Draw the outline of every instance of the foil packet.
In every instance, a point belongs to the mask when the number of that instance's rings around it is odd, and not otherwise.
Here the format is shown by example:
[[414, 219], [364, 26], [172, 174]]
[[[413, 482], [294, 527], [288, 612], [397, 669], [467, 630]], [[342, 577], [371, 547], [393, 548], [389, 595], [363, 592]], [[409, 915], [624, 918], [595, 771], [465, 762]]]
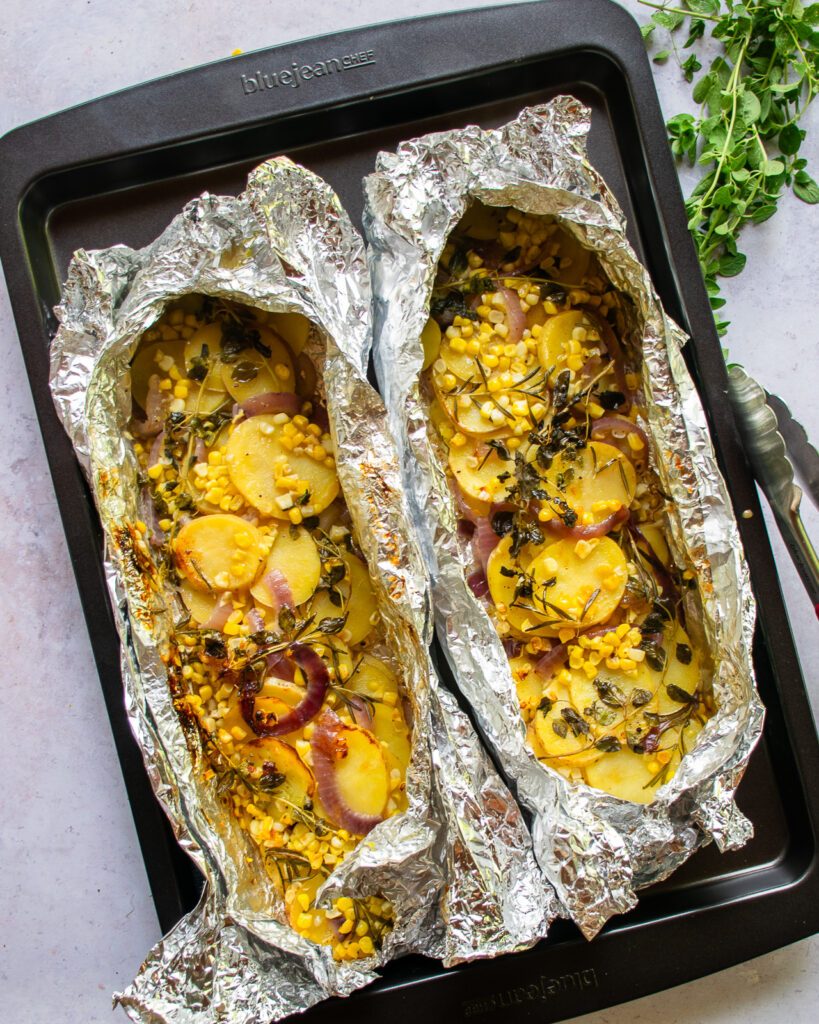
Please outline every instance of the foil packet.
[[[105, 533], [104, 567], [120, 639], [126, 710], [154, 789], [173, 826], [177, 839], [207, 879], [201, 901], [149, 954], [133, 984], [115, 997], [133, 1020], [198, 1024], [279, 1019], [333, 995], [345, 996], [376, 978], [376, 968], [407, 952], [422, 952], [450, 963], [528, 946], [546, 932], [549, 902], [519, 810], [478, 743], [467, 720], [438, 685], [428, 654], [430, 626], [428, 582], [405, 510], [398, 462], [382, 402], [366, 378], [370, 341], [370, 289], [363, 244], [329, 186], [312, 173], [281, 157], [257, 167], [240, 198], [203, 195], [189, 203], [156, 241], [139, 252], [122, 246], [74, 254], [57, 314], [60, 324], [51, 348], [51, 386], [55, 405], [92, 487]], [[142, 333], [156, 322], [170, 302], [194, 292], [269, 311], [301, 313], [312, 323], [308, 347], [322, 375], [341, 485], [376, 591], [392, 654], [401, 665], [414, 723], [411, 761], [407, 773], [408, 809], [380, 823], [328, 877], [320, 897], [384, 895], [394, 904], [395, 925], [377, 954], [352, 962], [335, 962], [330, 949], [307, 941], [287, 924], [282, 900], [255, 861], [214, 787], [203, 784], [193, 745], [174, 703], [162, 654], [168, 650], [174, 621], [148, 545], [135, 524], [144, 518], [136, 458], [126, 431], [131, 414], [129, 364]]]
[[[411, 496], [427, 567], [431, 573], [437, 630], [460, 689], [474, 708], [486, 739], [530, 814], [537, 861], [558, 894], [563, 909], [591, 939], [611, 916], [634, 907], [637, 890], [665, 878], [699, 847], [713, 839], [722, 851], [743, 846], [753, 828], [734, 803], [734, 793], [762, 731], [764, 711], [756, 693], [750, 651], [755, 612], [748, 571], [726, 489], [717, 466], [702, 406], [682, 357], [686, 336], [666, 315], [647, 275], [626, 239], [624, 216], [611, 192], [589, 163], [585, 152], [591, 111], [573, 97], [561, 96], [547, 104], [524, 109], [516, 119], [493, 131], [471, 126], [404, 142], [395, 153], [382, 153], [366, 183], [365, 227], [375, 296], [374, 353], [376, 371], [402, 455], [407, 492]], [[661, 787], [651, 805], [635, 804], [570, 781], [538, 761], [528, 745], [506, 653], [490, 618], [465, 581], [473, 563], [468, 547], [457, 535], [457, 509], [442, 462], [428, 434], [428, 414], [418, 385], [424, 356], [419, 338], [427, 321], [436, 269], [448, 237], [472, 201], [555, 218], [563, 229], [594, 253], [613, 286], [631, 299], [628, 336], [638, 339], [642, 370], [641, 391], [649, 428], [652, 463], [672, 503], [670, 539], [677, 564], [690, 567], [696, 575], [697, 599], [692, 604], [702, 644], [714, 660], [713, 692], [718, 708], [673, 778]]]

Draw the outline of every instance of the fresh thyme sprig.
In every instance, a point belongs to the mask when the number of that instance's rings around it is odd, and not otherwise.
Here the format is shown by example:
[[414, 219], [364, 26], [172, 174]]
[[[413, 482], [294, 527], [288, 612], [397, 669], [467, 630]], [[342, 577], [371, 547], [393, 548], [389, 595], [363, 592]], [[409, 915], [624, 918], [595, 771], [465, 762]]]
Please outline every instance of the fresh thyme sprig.
[[[679, 113], [667, 122], [670, 143], [676, 158], [704, 167], [704, 174], [686, 201], [688, 225], [694, 239], [713, 311], [724, 307], [718, 278], [738, 275], [744, 268], [747, 258], [738, 248], [739, 234], [747, 223], [761, 223], [774, 215], [785, 185], [804, 203], [819, 203], [819, 186], [806, 171], [807, 161], [798, 155], [806, 132], [798, 126], [819, 87], [819, 2], [805, 7], [797, 0], [668, 0], [662, 3], [639, 0], [656, 11], [641, 31], [647, 40], [658, 27], [669, 31], [672, 49], [655, 53], [654, 62], [663, 63], [673, 53], [687, 81], [693, 82], [693, 101], [701, 105], [699, 114]], [[722, 54], [715, 58], [706, 72], [694, 81], [702, 66], [693, 48], [710, 24], [712, 37], [722, 43]], [[693, 51], [683, 60], [674, 33], [685, 25], [689, 34], [680, 49]], [[729, 323], [716, 317], [719, 333], [724, 335]]]

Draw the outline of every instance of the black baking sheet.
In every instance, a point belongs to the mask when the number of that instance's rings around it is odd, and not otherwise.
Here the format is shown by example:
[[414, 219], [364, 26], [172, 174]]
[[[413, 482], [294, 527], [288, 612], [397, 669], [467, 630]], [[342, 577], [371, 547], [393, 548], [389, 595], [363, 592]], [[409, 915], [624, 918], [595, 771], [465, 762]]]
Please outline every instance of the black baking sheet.
[[[101, 566], [101, 534], [85, 484], [49, 398], [47, 349], [61, 282], [74, 249], [146, 244], [160, 232], [186, 201], [202, 192], [238, 193], [250, 168], [266, 157], [284, 152], [327, 178], [357, 222], [362, 207], [361, 178], [372, 169], [376, 153], [412, 136], [475, 122], [489, 128], [514, 117], [522, 106], [570, 91], [593, 109], [590, 155], [627, 212], [631, 241], [648, 267], [666, 308], [692, 336], [686, 355], [704, 401], [719, 457], [736, 509], [754, 513], [739, 521], [760, 606], [754, 653], [760, 691], [768, 709], [765, 734], [739, 791], [739, 804], [756, 826], [756, 836], [743, 850], [720, 857], [712, 847], [699, 852], [668, 881], [644, 892], [636, 910], [612, 921], [591, 945], [567, 922], [556, 922], [548, 940], [532, 951], [445, 971], [435, 961], [409, 957], [388, 966], [381, 981], [345, 1001], [335, 1000], [307, 1013], [305, 1020], [410, 1022], [426, 1012], [455, 1021], [481, 1019], [556, 1021], [683, 982], [819, 931], [819, 873], [815, 864], [819, 748], [758, 502], [728, 407], [724, 365], [692, 245], [647, 59], [637, 27], [628, 14], [607, 0], [550, 0], [513, 7], [495, 7], [361, 29], [240, 56], [131, 89], [14, 130], [0, 142], [0, 252], [103, 689], [161, 925], [166, 930], [195, 902], [202, 882], [179, 849], [154, 798], [124, 714], [118, 647]], [[331, 71], [310, 80], [291, 71], [320, 62]]]

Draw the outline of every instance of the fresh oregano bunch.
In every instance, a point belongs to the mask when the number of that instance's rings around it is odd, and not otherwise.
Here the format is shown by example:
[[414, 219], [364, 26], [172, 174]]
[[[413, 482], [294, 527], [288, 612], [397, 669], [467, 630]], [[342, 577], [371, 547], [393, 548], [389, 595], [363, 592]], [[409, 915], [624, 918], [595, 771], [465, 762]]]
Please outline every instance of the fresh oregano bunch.
[[[743, 270], [747, 258], [738, 248], [739, 233], [747, 223], [761, 223], [774, 215], [785, 185], [804, 203], [819, 203], [819, 187], [806, 170], [807, 161], [797, 155], [806, 133], [798, 125], [819, 86], [819, 2], [804, 7], [798, 0], [683, 0], [660, 3], [639, 0], [656, 11], [641, 31], [647, 40], [658, 27], [668, 30], [672, 48], [654, 54], [654, 62], [663, 63], [673, 53], [687, 81], [693, 82], [693, 100], [701, 105], [699, 114], [679, 113], [666, 122], [674, 155], [706, 169], [686, 202], [689, 225], [696, 245], [712, 308], [716, 311], [725, 304], [717, 278], [734, 276]], [[693, 81], [702, 68], [694, 48], [710, 25], [710, 34], [722, 43], [722, 50], [705, 73]], [[684, 25], [688, 35], [680, 48], [678, 32]], [[716, 317], [719, 334], [724, 334], [728, 323]]]

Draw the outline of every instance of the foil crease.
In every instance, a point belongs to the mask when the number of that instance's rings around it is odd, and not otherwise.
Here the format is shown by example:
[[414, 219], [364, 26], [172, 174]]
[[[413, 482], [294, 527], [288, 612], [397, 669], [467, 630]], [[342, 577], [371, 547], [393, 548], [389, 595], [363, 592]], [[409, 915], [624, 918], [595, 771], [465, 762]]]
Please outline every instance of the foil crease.
[[[493, 770], [461, 712], [441, 701], [427, 649], [430, 632], [429, 586], [405, 510], [398, 462], [381, 400], [365, 379], [370, 343], [370, 287], [363, 245], [328, 185], [282, 157], [258, 167], [240, 198], [204, 195], [189, 203], [156, 241], [139, 251], [122, 246], [74, 254], [57, 314], [61, 324], [51, 347], [51, 386], [55, 405], [90, 481], [105, 531], [105, 574], [120, 638], [126, 709], [150, 778], [178, 839], [207, 879], [201, 902], [149, 954], [133, 984], [115, 997], [134, 1021], [249, 1024], [302, 1011], [331, 994], [344, 996], [375, 979], [378, 966], [406, 952], [424, 952], [452, 962], [532, 944], [547, 928], [540, 883], [527, 830], [508, 791]], [[134, 524], [143, 517], [136, 459], [124, 432], [130, 416], [129, 362], [142, 333], [159, 318], [168, 303], [191, 292], [219, 297], [267, 310], [304, 313], [314, 325], [310, 342], [322, 366], [341, 484], [375, 583], [392, 653], [402, 669], [414, 723], [412, 759], [406, 776], [409, 809], [377, 826], [329, 878], [321, 895], [383, 893], [395, 904], [395, 926], [378, 955], [352, 963], [335, 963], [331, 950], [306, 941], [289, 927], [280, 900], [248, 840], [239, 831], [212, 786], [202, 783], [195, 739], [175, 710], [162, 657], [169, 645], [172, 620], [152, 559]], [[468, 908], [474, 895], [481, 897], [479, 924]], [[466, 835], [455, 853], [453, 836]]]
[[[755, 611], [748, 571], [726, 489], [717, 466], [702, 406], [681, 355], [686, 336], [664, 311], [647, 274], [626, 239], [624, 216], [611, 192], [586, 159], [590, 110], [573, 97], [561, 96], [547, 104], [524, 109], [516, 119], [493, 131], [471, 126], [404, 142], [394, 154], [382, 153], [366, 183], [365, 226], [374, 291], [374, 356], [377, 374], [399, 447], [425, 559], [431, 576], [437, 628], [458, 685], [474, 709], [482, 731], [532, 818], [532, 836], [539, 865], [559, 897], [561, 909], [591, 939], [611, 916], [635, 906], [637, 890], [667, 876], [697, 848], [713, 839], [721, 850], [738, 848], [752, 836], [752, 826], [734, 804], [734, 793], [762, 729], [764, 711], [756, 692], [750, 653]], [[671, 779], [648, 806], [627, 802], [566, 779], [538, 762], [525, 743], [525, 732], [506, 655], [486, 610], [465, 583], [473, 558], [456, 533], [456, 510], [443, 466], [429, 438], [419, 381], [423, 357], [419, 339], [427, 318], [436, 268], [447, 238], [473, 199], [491, 206], [511, 206], [530, 214], [549, 214], [596, 255], [614, 286], [634, 299], [629, 332], [642, 351], [642, 389], [651, 440], [652, 461], [672, 502], [671, 544], [679, 564], [690, 566], [696, 573], [701, 639], [714, 661], [713, 690], [719, 709]]]

